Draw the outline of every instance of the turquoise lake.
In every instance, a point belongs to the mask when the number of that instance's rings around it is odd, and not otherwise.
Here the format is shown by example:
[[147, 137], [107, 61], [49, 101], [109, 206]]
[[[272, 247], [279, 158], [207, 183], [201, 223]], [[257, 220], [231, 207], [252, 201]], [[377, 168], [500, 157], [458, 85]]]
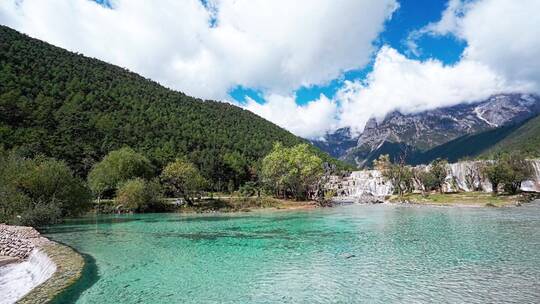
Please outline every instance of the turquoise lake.
[[197, 215], [169, 214], [115, 215], [85, 218], [45, 229], [46, 236], [71, 246], [86, 255], [87, 263], [82, 281], [57, 299], [57, 303], [340, 303], [540, 303], [540, 202], [517, 208], [468, 208], [377, 206], [357, 205], [301, 211], [260, 211], [248, 213]]

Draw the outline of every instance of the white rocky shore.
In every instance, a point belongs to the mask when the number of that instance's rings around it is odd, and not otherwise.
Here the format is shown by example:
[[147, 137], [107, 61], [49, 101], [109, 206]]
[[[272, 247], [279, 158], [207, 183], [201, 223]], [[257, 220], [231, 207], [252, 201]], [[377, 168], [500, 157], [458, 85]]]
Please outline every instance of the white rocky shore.
[[14, 303], [23, 297], [37, 286], [43, 283], [53, 275], [57, 269], [56, 265], [41, 249], [42, 246], [50, 245], [52, 242], [40, 235], [38, 231], [31, 227], [15, 226], [0, 224], [0, 304]]

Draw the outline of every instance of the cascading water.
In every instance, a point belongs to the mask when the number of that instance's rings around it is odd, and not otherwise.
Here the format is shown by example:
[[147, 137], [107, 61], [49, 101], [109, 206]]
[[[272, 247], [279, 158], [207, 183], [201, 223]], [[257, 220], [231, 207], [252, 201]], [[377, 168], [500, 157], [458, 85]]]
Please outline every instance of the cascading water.
[[446, 179], [446, 192], [452, 192], [463, 191], [467, 192], [474, 191], [483, 191], [488, 192], [492, 191], [492, 187], [488, 180], [481, 174], [481, 161], [462, 161], [464, 162], [453, 163], [448, 165], [448, 175]]
[[50, 258], [39, 250], [34, 250], [26, 261], [19, 263], [7, 265], [0, 268], [0, 304], [14, 303], [34, 288], [41, 284], [51, 277], [56, 270], [56, 266]]
[[368, 170], [364, 171], [357, 171], [351, 173], [351, 177], [353, 184], [349, 190], [350, 196], [358, 197], [364, 195], [383, 196], [387, 195], [391, 193], [393, 188], [390, 182], [385, 181], [383, 177], [381, 172], [377, 170]]
[[538, 192], [540, 192], [540, 160], [529, 160], [530, 163], [533, 170], [533, 180], [525, 181], [522, 184], [521, 189], [525, 191]]
[[[384, 179], [380, 171], [376, 170], [365, 170], [361, 171], [354, 171], [348, 177], [331, 179], [330, 188], [335, 189], [338, 198], [355, 200], [370, 196], [381, 197], [392, 194], [393, 188], [392, 184]], [[448, 192], [452, 192], [465, 191], [463, 192], [477, 191], [492, 192], [492, 186], [488, 179], [482, 173], [482, 167], [487, 161], [465, 161], [461, 162], [448, 164], [448, 175], [442, 190]], [[532, 179], [522, 183], [521, 190], [535, 192], [540, 192], [540, 159], [528, 160], [533, 170], [533, 174]], [[414, 186], [416, 191], [421, 191], [421, 186], [415, 182]], [[416, 169], [424, 170], [430, 166], [419, 166]]]

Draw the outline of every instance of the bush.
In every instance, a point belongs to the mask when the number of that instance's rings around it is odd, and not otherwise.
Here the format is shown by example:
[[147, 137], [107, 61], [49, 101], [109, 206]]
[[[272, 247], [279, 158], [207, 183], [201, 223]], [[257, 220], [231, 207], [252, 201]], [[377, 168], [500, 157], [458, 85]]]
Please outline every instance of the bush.
[[239, 193], [240, 191], [241, 196], [245, 197], [260, 196], [260, 188], [257, 184], [256, 182], [250, 181], [248, 182], [247, 182], [239, 188]]
[[37, 226], [56, 222], [64, 217], [78, 216], [91, 207], [91, 193], [82, 180], [74, 176], [71, 170], [64, 162], [49, 158], [37, 157], [33, 159], [20, 157], [12, 153], [3, 153], [0, 157], [0, 220], [13, 224]]
[[121, 149], [113, 151], [104, 157], [102, 161], [94, 165], [88, 176], [88, 183], [93, 193], [99, 198], [105, 193], [112, 192], [117, 189], [119, 185], [127, 181], [127, 180], [139, 177], [148, 179], [153, 177], [154, 169], [150, 162], [147, 158], [131, 149], [131, 148], [126, 147]]
[[127, 181], [118, 188], [115, 199], [115, 203], [122, 206], [124, 208], [133, 211], [139, 212], [151, 209], [152, 207], [161, 203], [162, 201], [162, 192], [160, 184], [156, 181], [147, 181], [141, 178], [136, 178]]

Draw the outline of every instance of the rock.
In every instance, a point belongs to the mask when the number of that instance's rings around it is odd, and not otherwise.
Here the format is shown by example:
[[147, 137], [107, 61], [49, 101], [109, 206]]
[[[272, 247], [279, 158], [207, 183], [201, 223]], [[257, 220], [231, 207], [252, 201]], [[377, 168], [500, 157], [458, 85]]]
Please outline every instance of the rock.
[[349, 253], [345, 253], [341, 255], [343, 258], [347, 259], [351, 258], [356, 257], [356, 255]]

